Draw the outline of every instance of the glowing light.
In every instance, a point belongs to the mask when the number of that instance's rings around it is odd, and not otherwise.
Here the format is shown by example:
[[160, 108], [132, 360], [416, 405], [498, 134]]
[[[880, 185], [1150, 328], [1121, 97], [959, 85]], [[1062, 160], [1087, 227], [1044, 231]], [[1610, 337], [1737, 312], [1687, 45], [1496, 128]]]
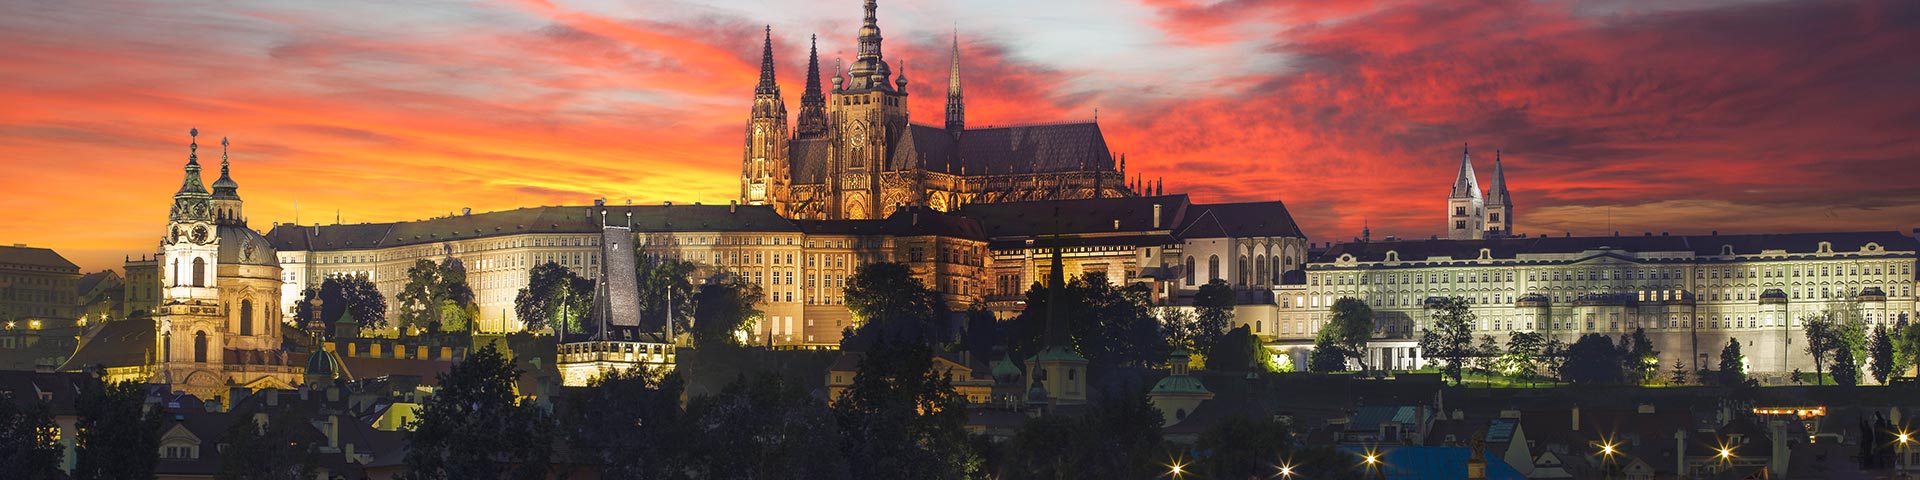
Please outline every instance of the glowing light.
[[1718, 450], [1718, 456], [1723, 460], [1727, 460], [1733, 457], [1731, 448], [1723, 447]]
[[1900, 432], [1897, 436], [1897, 440], [1900, 444], [1904, 445], [1908, 444], [1911, 440], [1912, 436], [1910, 432]]
[[1281, 478], [1293, 478], [1295, 472], [1290, 464], [1283, 463], [1278, 469], [1278, 476]]
[[1611, 444], [1603, 444], [1601, 447], [1601, 452], [1603, 455], [1610, 456], [1615, 453], [1615, 446]]

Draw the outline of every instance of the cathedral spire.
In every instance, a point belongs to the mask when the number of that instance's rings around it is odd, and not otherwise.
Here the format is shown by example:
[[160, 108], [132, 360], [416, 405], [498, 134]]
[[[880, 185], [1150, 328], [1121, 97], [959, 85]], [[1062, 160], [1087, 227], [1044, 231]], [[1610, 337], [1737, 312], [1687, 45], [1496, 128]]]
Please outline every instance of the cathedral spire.
[[800, 101], [801, 107], [797, 120], [796, 137], [807, 138], [823, 135], [827, 130], [825, 114], [825, 102], [821, 87], [817, 48], [817, 34], [811, 38], [805, 91]]
[[953, 38], [950, 73], [946, 107], [946, 128], [951, 135], [958, 137], [964, 130], [964, 106], [960, 73], [960, 64], [957, 31]]
[[1462, 158], [1455, 182], [1451, 191], [1450, 198], [1466, 198], [1479, 199], [1484, 197], [1479, 188], [1467, 146], [1463, 144]]
[[[1049, 348], [1054, 347], [1071, 348], [1064, 310], [1062, 293], [1065, 287], [1064, 270], [1062, 255], [1062, 239], [1057, 233], [1054, 238], [1048, 277], [1047, 276], [1048, 297], [1047, 314], [1044, 333], [1044, 346]], [[1058, 222], [1058, 211], [1056, 208], [1055, 217], [1056, 227]]]
[[1499, 152], [1500, 151], [1496, 150], [1496, 163], [1492, 179], [1492, 183], [1487, 193], [1487, 200], [1489, 204], [1499, 204], [1504, 202], [1508, 202], [1508, 194]]
[[779, 92], [775, 79], [773, 55], [771, 45], [771, 28], [769, 24], [766, 28], [766, 35], [763, 47], [763, 56], [759, 82], [755, 90], [756, 95], [772, 94], [776, 96]]

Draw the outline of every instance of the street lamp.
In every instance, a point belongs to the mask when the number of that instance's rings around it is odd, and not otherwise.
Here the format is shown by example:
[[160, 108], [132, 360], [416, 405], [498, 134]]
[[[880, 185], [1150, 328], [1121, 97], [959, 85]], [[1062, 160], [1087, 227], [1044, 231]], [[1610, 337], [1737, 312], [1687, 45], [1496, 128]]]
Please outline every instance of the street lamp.
[[1905, 430], [1898, 432], [1896, 440], [1899, 445], [1897, 449], [1896, 468], [1899, 472], [1902, 478], [1908, 477], [1906, 462], [1906, 450], [1908, 446], [1913, 440], [1913, 433]]
[[1615, 466], [1613, 458], [1617, 451], [1617, 445], [1609, 441], [1602, 441], [1600, 444], [1600, 454], [1603, 460], [1603, 465], [1607, 471], [1608, 478], [1612, 478], [1615, 472]]
[[1283, 464], [1279, 466], [1278, 473], [1278, 477], [1284, 479], [1290, 479], [1294, 477], [1295, 471], [1291, 465], [1283, 463]]

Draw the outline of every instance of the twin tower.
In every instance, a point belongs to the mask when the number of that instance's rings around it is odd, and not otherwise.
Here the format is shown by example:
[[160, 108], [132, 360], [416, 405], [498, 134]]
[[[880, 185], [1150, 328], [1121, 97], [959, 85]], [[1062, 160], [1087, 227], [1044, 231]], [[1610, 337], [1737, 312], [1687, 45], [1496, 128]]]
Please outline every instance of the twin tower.
[[1484, 194], [1477, 183], [1476, 174], [1467, 150], [1464, 145], [1459, 170], [1448, 200], [1448, 239], [1463, 240], [1504, 237], [1511, 235], [1513, 227], [1513, 205], [1504, 177], [1499, 155], [1497, 151], [1491, 186]]
[[942, 211], [955, 210], [964, 204], [1132, 196], [1146, 187], [1145, 179], [1128, 183], [1122, 161], [1117, 164], [1095, 122], [968, 129], [965, 124], [957, 37], [953, 48], [943, 126], [916, 125], [909, 122], [907, 77], [904, 62], [898, 72], [884, 59], [876, 1], [866, 0], [864, 24], [859, 28], [857, 57], [843, 72], [836, 61], [829, 91], [822, 90], [817, 44], [809, 53], [805, 87], [792, 130], [776, 78], [770, 26], [764, 43], [761, 71], [745, 133], [742, 163], [740, 202], [751, 205], [768, 205], [789, 219], [883, 219], [902, 206], [920, 206]]

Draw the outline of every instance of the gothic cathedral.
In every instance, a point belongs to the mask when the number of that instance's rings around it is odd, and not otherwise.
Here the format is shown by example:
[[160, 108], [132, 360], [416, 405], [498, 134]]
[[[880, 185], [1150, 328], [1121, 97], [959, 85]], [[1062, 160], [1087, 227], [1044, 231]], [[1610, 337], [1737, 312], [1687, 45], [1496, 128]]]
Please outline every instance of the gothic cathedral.
[[753, 205], [771, 205], [785, 217], [797, 219], [873, 219], [886, 217], [900, 206], [913, 205], [948, 211], [973, 203], [1136, 196], [1158, 190], [1137, 180], [1128, 184], [1124, 159], [1116, 162], [1096, 123], [1071, 123], [966, 129], [957, 38], [952, 56], [944, 127], [910, 124], [905, 69], [896, 77], [883, 55], [875, 0], [865, 1], [865, 21], [859, 32], [857, 57], [844, 74], [836, 63], [829, 92], [822, 92], [817, 45], [810, 51], [805, 89], [793, 130], [787, 128], [785, 104], [775, 79], [770, 27], [765, 40], [761, 72], [746, 133], [741, 181], [741, 202]]

